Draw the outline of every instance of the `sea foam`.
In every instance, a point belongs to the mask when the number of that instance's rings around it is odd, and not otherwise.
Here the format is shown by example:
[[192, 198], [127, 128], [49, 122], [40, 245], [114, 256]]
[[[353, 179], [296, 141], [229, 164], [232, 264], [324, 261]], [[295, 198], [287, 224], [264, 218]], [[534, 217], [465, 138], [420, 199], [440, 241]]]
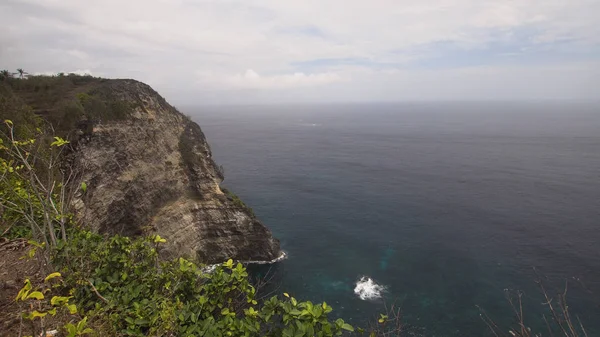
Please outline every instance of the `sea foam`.
[[[245, 261], [237, 261], [235, 262], [240, 262], [244, 264], [273, 264], [281, 261], [287, 259], [288, 256], [286, 252], [282, 251], [281, 251], [279, 256], [276, 258], [272, 260], [264, 261], [251, 261], [253, 260]], [[221, 265], [222, 264], [210, 264], [212, 265], [207, 265], [201, 269], [205, 273], [212, 273], [217, 267]]]
[[370, 277], [363, 276], [357, 281], [354, 289], [354, 293], [359, 296], [360, 299], [365, 300], [372, 300], [376, 299], [381, 298], [382, 293], [385, 291], [385, 287], [381, 285], [376, 284]]

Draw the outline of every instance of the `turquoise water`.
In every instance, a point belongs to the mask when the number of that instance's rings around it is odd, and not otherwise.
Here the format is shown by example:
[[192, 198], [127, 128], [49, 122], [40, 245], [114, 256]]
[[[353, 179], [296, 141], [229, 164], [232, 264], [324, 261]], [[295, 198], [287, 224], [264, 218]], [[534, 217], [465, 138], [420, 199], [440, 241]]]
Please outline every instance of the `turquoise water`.
[[[296, 297], [333, 304], [336, 313], [361, 325], [382, 310], [384, 301], [402, 306], [404, 321], [418, 332], [431, 336], [486, 336], [478, 305], [502, 323], [511, 319], [503, 289], [522, 289], [531, 325], [539, 327], [542, 308], [532, 267], [536, 267], [549, 287], [560, 287], [570, 279], [569, 297], [572, 310], [581, 316], [592, 336], [600, 334], [600, 249], [600, 110], [596, 105], [573, 103], [534, 104], [516, 103], [409, 103], [391, 104], [218, 107], [201, 107], [181, 109], [201, 125], [208, 138], [216, 161], [225, 167], [225, 185], [241, 197], [281, 241], [290, 258], [273, 267], [274, 281]], [[387, 289], [379, 300], [362, 300], [353, 292], [357, 282], [364, 275]]]

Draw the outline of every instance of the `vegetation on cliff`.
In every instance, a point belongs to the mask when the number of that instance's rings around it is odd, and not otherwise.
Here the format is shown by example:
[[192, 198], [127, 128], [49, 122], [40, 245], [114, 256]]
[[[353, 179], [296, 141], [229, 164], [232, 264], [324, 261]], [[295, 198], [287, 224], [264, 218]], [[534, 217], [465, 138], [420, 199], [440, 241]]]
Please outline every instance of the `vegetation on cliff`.
[[33, 120], [35, 116], [44, 121], [44, 127], [51, 127], [56, 135], [66, 138], [74, 136], [74, 130], [83, 130], [90, 125], [99, 120], [112, 120], [125, 118], [132, 110], [130, 103], [103, 96], [101, 89], [107, 80], [90, 76], [68, 75], [60, 74], [56, 76], [29, 76], [25, 79], [9, 77], [3, 77], [0, 81], [0, 120], [10, 119], [21, 128], [26, 128], [37, 122]]

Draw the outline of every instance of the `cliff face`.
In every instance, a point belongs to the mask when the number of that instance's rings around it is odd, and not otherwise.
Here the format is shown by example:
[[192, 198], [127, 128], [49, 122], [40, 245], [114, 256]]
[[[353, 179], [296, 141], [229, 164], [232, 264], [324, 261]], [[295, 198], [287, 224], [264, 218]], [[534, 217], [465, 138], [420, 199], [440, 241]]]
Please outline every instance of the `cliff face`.
[[109, 80], [88, 92], [95, 97], [109, 97], [114, 101], [127, 102], [131, 108], [126, 118], [89, 121], [72, 157], [72, 163], [81, 174], [81, 180], [87, 183], [87, 191], [78, 195], [74, 202], [77, 216], [81, 222], [101, 232], [135, 235], [156, 233], [168, 240], [165, 255], [181, 255], [198, 258], [204, 263], [218, 263], [230, 258], [241, 260], [273, 260], [280, 255], [279, 242], [273, 238], [269, 230], [255, 218], [251, 211], [222, 192], [218, 185], [224, 177], [212, 159], [210, 148], [199, 126], [173, 108], [157, 93], [147, 85], [133, 80]]

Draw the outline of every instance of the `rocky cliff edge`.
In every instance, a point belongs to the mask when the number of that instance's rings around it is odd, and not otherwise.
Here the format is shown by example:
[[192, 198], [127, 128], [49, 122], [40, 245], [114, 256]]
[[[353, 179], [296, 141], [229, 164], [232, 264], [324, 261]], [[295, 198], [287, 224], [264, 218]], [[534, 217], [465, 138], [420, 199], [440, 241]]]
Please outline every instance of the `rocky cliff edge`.
[[78, 195], [74, 202], [77, 216], [81, 222], [101, 232], [134, 235], [158, 234], [167, 240], [167, 247], [163, 253], [167, 256], [184, 256], [193, 257], [204, 263], [218, 263], [230, 258], [245, 261], [270, 261], [279, 257], [281, 253], [278, 240], [274, 239], [271, 233], [237, 197], [224, 193], [219, 185], [223, 179], [222, 172], [212, 159], [210, 147], [200, 127], [167, 103], [160, 95], [147, 85], [133, 80], [107, 80], [85, 94], [94, 97], [109, 97], [111, 101], [126, 102], [129, 110], [125, 118], [105, 120], [100, 116], [95, 120], [85, 120], [73, 158], [73, 164], [80, 172], [82, 181], [88, 185], [86, 191]]

